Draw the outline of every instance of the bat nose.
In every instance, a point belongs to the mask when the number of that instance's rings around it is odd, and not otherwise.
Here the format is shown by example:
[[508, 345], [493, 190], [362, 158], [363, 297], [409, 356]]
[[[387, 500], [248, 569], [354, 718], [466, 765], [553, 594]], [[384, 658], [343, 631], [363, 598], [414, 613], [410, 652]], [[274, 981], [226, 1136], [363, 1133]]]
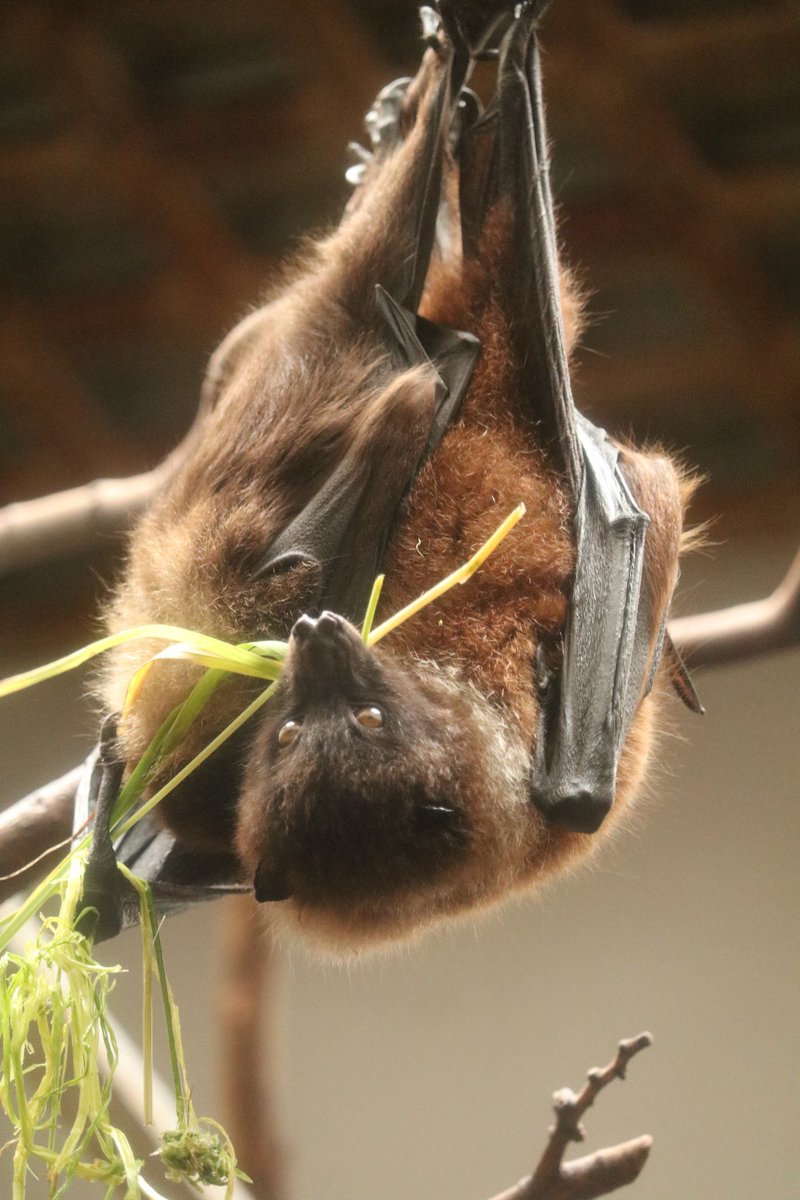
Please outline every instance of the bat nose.
[[327, 637], [333, 636], [342, 628], [343, 624], [342, 619], [334, 613], [326, 610], [320, 616], [317, 621], [317, 632], [320, 636]]
[[548, 797], [534, 797], [534, 801], [549, 824], [571, 831], [591, 834], [599, 829], [613, 804], [613, 797], [606, 794], [603, 790], [593, 791], [586, 789], [577, 789], [570, 794]]
[[292, 680], [295, 687], [305, 691], [318, 703], [348, 694], [371, 656], [358, 631], [342, 617], [330, 611], [323, 611], [319, 617], [301, 616], [293, 627], [290, 639], [292, 650], [286, 678]]
[[317, 619], [305, 614], [295, 622], [290, 635], [298, 642], [306, 642], [317, 635], [328, 640], [335, 635], [343, 626], [342, 618], [333, 613], [326, 610]]

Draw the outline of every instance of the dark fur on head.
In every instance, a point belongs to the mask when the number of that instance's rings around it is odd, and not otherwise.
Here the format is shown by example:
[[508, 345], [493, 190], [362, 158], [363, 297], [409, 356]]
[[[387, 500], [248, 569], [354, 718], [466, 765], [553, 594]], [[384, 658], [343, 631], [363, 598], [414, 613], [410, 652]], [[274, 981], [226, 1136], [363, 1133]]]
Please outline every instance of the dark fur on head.
[[[240, 808], [239, 852], [248, 865], [261, 853], [255, 869], [257, 899], [295, 898], [298, 904], [352, 907], [381, 896], [418, 887], [446, 866], [468, 841], [468, 805], [456, 765], [459, 758], [472, 761], [468, 710], [459, 713], [444, 695], [385, 656], [368, 649], [353, 626], [326, 612], [316, 623], [305, 617], [296, 625], [282, 681], [253, 745], [246, 772]], [[291, 744], [281, 747], [278, 734], [289, 720], [298, 727]], [[360, 711], [372, 716], [372, 725], [359, 722]], [[268, 893], [283, 886], [286, 896]]]

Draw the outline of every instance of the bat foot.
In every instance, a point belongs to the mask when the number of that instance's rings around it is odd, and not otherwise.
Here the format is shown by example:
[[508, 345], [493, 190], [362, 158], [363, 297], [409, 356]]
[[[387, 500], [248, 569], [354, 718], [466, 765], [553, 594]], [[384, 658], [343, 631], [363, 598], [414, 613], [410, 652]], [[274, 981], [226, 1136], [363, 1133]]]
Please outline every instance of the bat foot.
[[389, 84], [380, 91], [365, 118], [365, 125], [371, 144], [373, 156], [379, 160], [388, 156], [404, 139], [403, 120], [405, 113], [406, 94], [412, 81], [410, 77], [400, 77]]
[[[437, 7], [440, 23], [451, 43], [457, 47], [462, 47], [472, 59], [493, 58], [497, 56], [497, 46], [504, 33], [513, 20], [527, 14], [528, 4], [519, 4], [512, 0], [439, 0]], [[544, 4], [540, 3], [535, 7], [542, 8]]]

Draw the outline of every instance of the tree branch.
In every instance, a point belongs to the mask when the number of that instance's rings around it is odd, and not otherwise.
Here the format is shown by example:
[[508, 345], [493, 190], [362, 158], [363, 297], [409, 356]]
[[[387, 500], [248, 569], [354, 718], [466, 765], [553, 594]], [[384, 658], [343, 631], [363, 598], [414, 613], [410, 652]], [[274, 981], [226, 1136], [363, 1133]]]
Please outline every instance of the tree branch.
[[0, 902], [35, 883], [48, 872], [55, 863], [58, 844], [70, 837], [72, 830], [75, 795], [85, 766], [81, 764], [58, 779], [43, 786], [0, 813], [0, 863], [3, 876], [0, 880]]
[[706, 613], [675, 619], [670, 624], [670, 634], [677, 647], [692, 667], [714, 666], [743, 660], [770, 652], [800, 645], [800, 550], [795, 557], [783, 581], [771, 595], [761, 600]]
[[38, 565], [80, 554], [89, 549], [98, 536], [119, 533], [141, 512], [164, 478], [162, 467], [153, 471], [122, 479], [99, 479], [80, 487], [28, 501], [12, 503], [0, 511], [0, 577]]
[[99, 536], [119, 534], [132, 523], [169, 479], [185, 456], [197, 426], [197, 420], [185, 438], [163, 462], [151, 471], [121, 479], [98, 479], [79, 487], [31, 500], [14, 503], [0, 509], [0, 578], [39, 565], [79, 555], [89, 550]]
[[221, 1079], [226, 1111], [226, 1122], [242, 1168], [250, 1177], [254, 1200], [277, 1200], [285, 1194], [283, 1178], [283, 1148], [276, 1127], [273, 1075], [274, 1060], [273, 1029], [263, 1022], [274, 1015], [274, 1004], [276, 952], [265, 922], [260, 920], [253, 897], [249, 895], [226, 897], [220, 944], [220, 980], [217, 1006], [221, 1039]]
[[565, 1164], [563, 1158], [569, 1143], [583, 1141], [586, 1135], [580, 1120], [600, 1092], [615, 1078], [624, 1079], [628, 1060], [652, 1043], [650, 1033], [644, 1033], [635, 1038], [620, 1042], [616, 1058], [604, 1068], [590, 1070], [587, 1084], [577, 1095], [568, 1087], [554, 1093], [553, 1102], [556, 1120], [550, 1131], [549, 1141], [533, 1174], [496, 1196], [492, 1200], [594, 1200], [634, 1181], [643, 1169], [652, 1145], [652, 1139], [646, 1135]]

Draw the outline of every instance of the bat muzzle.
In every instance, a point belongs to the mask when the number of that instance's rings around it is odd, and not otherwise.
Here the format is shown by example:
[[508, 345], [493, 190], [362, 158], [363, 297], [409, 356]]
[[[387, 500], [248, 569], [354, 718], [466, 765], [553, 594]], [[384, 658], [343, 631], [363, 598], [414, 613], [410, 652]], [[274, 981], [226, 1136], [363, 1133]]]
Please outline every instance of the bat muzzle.
[[296, 686], [308, 691], [320, 702], [357, 684], [369, 659], [369, 652], [355, 628], [343, 618], [325, 610], [317, 619], [305, 614], [298, 619], [292, 629], [290, 641], [292, 648], [292, 669]]

